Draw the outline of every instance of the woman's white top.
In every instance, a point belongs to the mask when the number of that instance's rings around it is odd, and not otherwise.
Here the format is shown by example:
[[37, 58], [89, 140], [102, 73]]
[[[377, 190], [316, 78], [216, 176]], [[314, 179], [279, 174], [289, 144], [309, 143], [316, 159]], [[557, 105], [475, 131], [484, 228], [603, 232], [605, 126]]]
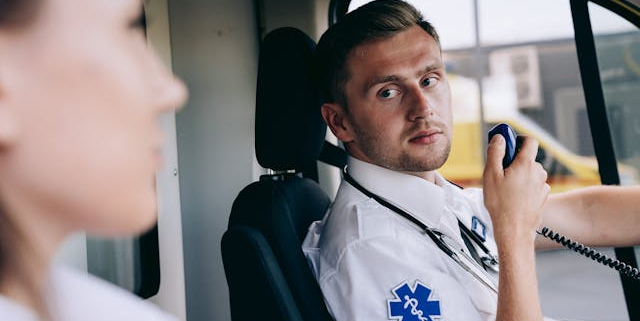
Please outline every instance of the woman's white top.
[[[82, 272], [63, 267], [53, 267], [50, 273], [50, 285], [45, 294], [45, 299], [50, 311], [53, 321], [73, 321], [130, 320], [143, 321], [147, 320], [162, 321], [178, 321], [176, 318], [164, 312], [149, 302], [145, 301], [122, 289], [95, 277]], [[35, 321], [39, 319], [34, 311], [0, 294], [0, 321]]]

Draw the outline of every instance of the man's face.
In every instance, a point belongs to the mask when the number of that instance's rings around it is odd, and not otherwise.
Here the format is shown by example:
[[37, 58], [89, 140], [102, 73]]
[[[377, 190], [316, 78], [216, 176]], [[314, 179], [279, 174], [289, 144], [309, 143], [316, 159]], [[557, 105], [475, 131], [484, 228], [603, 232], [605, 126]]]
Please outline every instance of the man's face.
[[414, 26], [387, 39], [357, 46], [350, 54], [346, 63], [350, 77], [345, 85], [347, 108], [343, 108], [344, 116], [344, 133], [338, 136], [348, 147], [350, 154], [358, 159], [397, 171], [417, 173], [429, 172], [441, 167], [449, 155], [452, 133], [452, 120], [450, 104], [450, 89], [446, 76], [439, 46], [434, 39], [418, 26]]

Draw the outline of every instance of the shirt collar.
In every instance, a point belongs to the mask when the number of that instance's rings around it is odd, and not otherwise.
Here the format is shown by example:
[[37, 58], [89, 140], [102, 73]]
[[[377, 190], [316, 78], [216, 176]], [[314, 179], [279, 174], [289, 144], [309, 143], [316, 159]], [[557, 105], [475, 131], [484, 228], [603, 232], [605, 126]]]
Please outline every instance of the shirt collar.
[[447, 186], [449, 183], [444, 180], [436, 171], [436, 184], [416, 176], [403, 173], [385, 168], [350, 157], [349, 157], [347, 171], [358, 183], [371, 192], [406, 211], [429, 227], [436, 228], [440, 228], [441, 220], [443, 216], [445, 199], [445, 190], [440, 185]]

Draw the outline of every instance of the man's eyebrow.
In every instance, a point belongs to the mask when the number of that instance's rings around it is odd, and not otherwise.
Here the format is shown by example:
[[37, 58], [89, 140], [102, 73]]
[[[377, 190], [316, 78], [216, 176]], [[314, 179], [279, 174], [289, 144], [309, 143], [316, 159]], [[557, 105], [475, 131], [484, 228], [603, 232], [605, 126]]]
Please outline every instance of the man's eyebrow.
[[441, 62], [437, 62], [429, 65], [424, 68], [416, 73], [416, 76], [419, 77], [425, 74], [433, 71], [438, 69], [442, 69], [443, 68], [443, 64]]
[[386, 83], [388, 82], [399, 81], [405, 79], [395, 75], [386, 75], [388, 76], [377, 77], [372, 79], [368, 82], [366, 83], [365, 87], [365, 91], [378, 84]]
[[[366, 92], [372, 87], [378, 84], [381, 84], [389, 82], [397, 81], [401, 81], [406, 78], [395, 75], [385, 75], [387, 76], [376, 77], [367, 82], [364, 88]], [[429, 64], [424, 68], [415, 73], [416, 77], [420, 77], [425, 74], [433, 71], [439, 69], [443, 68], [443, 64], [440, 62]]]

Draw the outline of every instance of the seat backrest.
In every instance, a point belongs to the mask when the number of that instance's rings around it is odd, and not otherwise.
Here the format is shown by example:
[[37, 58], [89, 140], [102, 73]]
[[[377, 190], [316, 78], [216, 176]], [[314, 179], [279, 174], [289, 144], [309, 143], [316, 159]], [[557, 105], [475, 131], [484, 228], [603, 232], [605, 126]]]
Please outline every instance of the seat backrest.
[[[233, 205], [229, 222], [229, 229], [223, 238], [222, 253], [230, 293], [231, 313], [234, 321], [255, 319], [255, 314], [247, 312], [247, 302], [267, 302], [273, 307], [260, 312], [260, 319], [271, 320], [298, 320], [298, 316], [307, 321], [332, 320], [325, 305], [321, 292], [301, 249], [301, 244], [311, 223], [322, 218], [330, 204], [330, 200], [317, 183], [316, 162], [323, 147], [326, 128], [320, 114], [321, 95], [314, 85], [311, 74], [312, 60], [315, 43], [301, 31], [291, 28], [281, 28], [269, 33], [261, 44], [258, 76], [256, 110], [256, 155], [261, 166], [281, 172], [281, 174], [263, 175], [259, 181], [251, 184], [240, 192]], [[269, 257], [276, 259], [267, 264]]]
[[[314, 180], [296, 177], [281, 181], [262, 181], [253, 183], [242, 190], [234, 203], [229, 223], [230, 228], [240, 226], [249, 226], [259, 231], [267, 241], [277, 261], [281, 272], [295, 301], [294, 305], [305, 320], [331, 320], [325, 306], [321, 292], [301, 249], [301, 244], [306, 234], [308, 227], [313, 221], [321, 219], [330, 203], [329, 199]], [[238, 285], [242, 288], [265, 292], [267, 296], [274, 290], [268, 289], [256, 289], [254, 285], [243, 280], [236, 280], [236, 284], [229, 284], [230, 288]], [[226, 261], [227, 249], [223, 248], [223, 257]], [[234, 303], [232, 298], [232, 314]]]

